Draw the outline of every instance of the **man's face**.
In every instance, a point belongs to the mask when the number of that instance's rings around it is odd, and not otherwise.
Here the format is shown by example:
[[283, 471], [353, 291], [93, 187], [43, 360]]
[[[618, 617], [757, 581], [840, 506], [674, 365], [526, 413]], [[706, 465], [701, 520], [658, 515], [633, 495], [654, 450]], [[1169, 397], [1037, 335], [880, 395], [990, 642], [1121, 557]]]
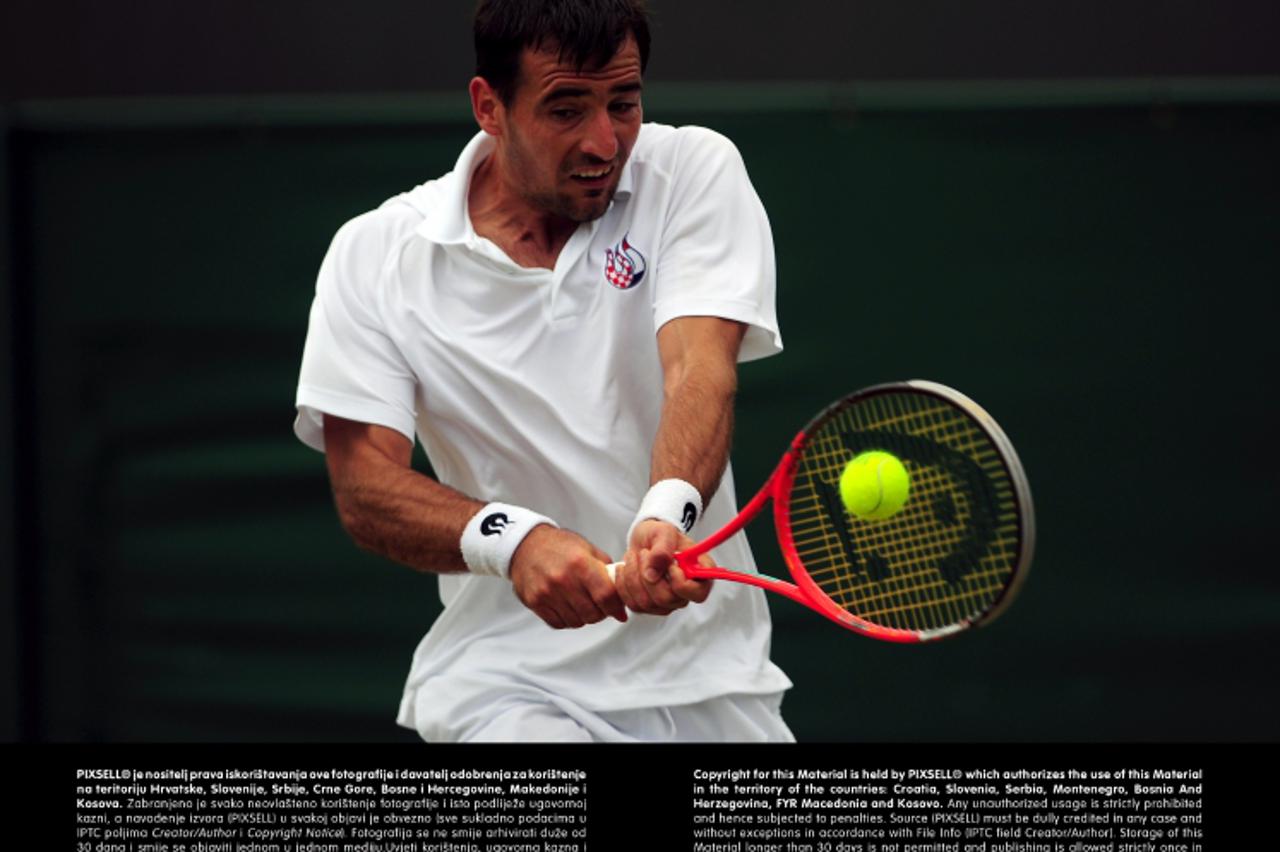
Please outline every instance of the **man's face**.
[[621, 172], [636, 140], [642, 122], [640, 53], [633, 38], [628, 37], [614, 56], [599, 69], [578, 69], [561, 61], [555, 48], [533, 51], [526, 49], [521, 58], [521, 74], [510, 104], [506, 106], [501, 144], [511, 187], [536, 209], [577, 222], [592, 221], [605, 213], [616, 190]]

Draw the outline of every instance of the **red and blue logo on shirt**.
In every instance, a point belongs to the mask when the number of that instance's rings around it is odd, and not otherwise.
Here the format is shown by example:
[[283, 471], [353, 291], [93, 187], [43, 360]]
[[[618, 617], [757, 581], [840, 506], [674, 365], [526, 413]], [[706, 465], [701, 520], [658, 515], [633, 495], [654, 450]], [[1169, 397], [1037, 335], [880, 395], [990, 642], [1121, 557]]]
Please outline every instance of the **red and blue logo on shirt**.
[[640, 283], [646, 271], [646, 263], [642, 254], [629, 244], [626, 234], [623, 238], [613, 249], [607, 249], [604, 275], [610, 285], [621, 290], [631, 289]]

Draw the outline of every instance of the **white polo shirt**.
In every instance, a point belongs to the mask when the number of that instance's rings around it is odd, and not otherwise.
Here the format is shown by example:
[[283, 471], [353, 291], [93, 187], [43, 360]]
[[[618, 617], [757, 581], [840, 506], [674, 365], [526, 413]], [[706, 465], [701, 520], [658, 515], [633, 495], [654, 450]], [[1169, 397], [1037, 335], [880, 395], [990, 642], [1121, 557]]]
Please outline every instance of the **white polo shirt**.
[[[552, 269], [522, 268], [474, 230], [467, 212], [468, 179], [495, 143], [482, 132], [463, 151], [454, 170], [349, 222], [340, 229], [320, 269], [297, 395], [296, 435], [308, 445], [323, 451], [322, 414], [385, 426], [420, 440], [440, 481], [478, 499], [523, 505], [555, 519], [618, 559], [625, 550], [625, 534], [648, 484], [650, 454], [661, 412], [664, 385], [655, 332], [672, 318], [691, 315], [719, 316], [748, 324], [740, 360], [764, 357], [782, 349], [775, 313], [775, 270], [770, 226], [735, 146], [712, 130], [646, 124], [642, 128], [608, 212], [574, 232]], [[663, 617], [633, 615], [625, 625], [610, 619], [578, 630], [552, 630], [520, 603], [507, 579], [452, 573], [438, 579], [445, 608], [415, 652], [398, 721], [430, 739], [446, 739], [515, 687], [568, 698], [589, 709], [614, 710], [692, 703], [726, 693], [770, 693], [790, 687], [789, 679], [769, 661], [770, 620], [762, 592], [736, 583], [718, 583], [708, 601]], [[734, 517], [736, 501], [730, 470], [692, 535], [703, 537]], [[739, 534], [712, 553], [721, 565], [754, 571], [745, 536]]]

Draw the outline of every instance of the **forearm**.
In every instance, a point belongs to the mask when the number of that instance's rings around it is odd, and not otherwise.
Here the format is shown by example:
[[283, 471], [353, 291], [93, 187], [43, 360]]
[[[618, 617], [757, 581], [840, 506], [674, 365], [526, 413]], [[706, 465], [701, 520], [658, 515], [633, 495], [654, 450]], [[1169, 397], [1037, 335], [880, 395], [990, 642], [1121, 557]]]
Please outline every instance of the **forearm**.
[[325, 418], [326, 460], [335, 501], [342, 524], [359, 546], [424, 572], [459, 572], [467, 570], [461, 554], [460, 540], [467, 523], [484, 504], [411, 469], [412, 444], [405, 437], [385, 428], [329, 417]]
[[[518, 599], [553, 628], [578, 627], [612, 617], [625, 622], [626, 610], [604, 566], [613, 559], [576, 533], [558, 528], [554, 522], [519, 507], [507, 506], [502, 515], [489, 515], [478, 526], [479, 536], [492, 544], [476, 546], [477, 527], [469, 527], [485, 505], [410, 469], [412, 442], [390, 429], [332, 417], [325, 417], [325, 450], [332, 488], [343, 525], [358, 545], [418, 570], [437, 573], [471, 572], [508, 578]], [[484, 521], [502, 517], [504, 527], [485, 530]]]
[[399, 468], [379, 471], [377, 476], [356, 482], [334, 483], [334, 495], [343, 526], [359, 546], [420, 571], [447, 573], [467, 571], [458, 543], [469, 519], [485, 505], [410, 469]]
[[652, 450], [650, 474], [651, 483], [674, 478], [689, 482], [701, 493], [704, 505], [717, 489], [727, 463], [732, 439], [734, 402], [737, 386], [737, 355], [746, 328], [740, 323], [709, 317], [687, 317], [669, 322], [659, 331], [658, 340], [664, 375], [664, 397], [659, 426]]
[[726, 467], [732, 441], [734, 396], [736, 392], [736, 371], [731, 364], [689, 364], [669, 382], [664, 398], [662, 413], [652, 452], [650, 483], [672, 478], [685, 480], [697, 488], [706, 504], [717, 489]]

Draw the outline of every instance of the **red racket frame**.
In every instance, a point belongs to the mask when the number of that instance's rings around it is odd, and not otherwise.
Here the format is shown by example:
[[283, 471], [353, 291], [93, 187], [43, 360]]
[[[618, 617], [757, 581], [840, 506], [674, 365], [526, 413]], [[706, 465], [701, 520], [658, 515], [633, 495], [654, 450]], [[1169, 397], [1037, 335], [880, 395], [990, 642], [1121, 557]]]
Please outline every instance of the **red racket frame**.
[[[1008, 607], [1024, 580], [1032, 558], [1035, 536], [1034, 510], [1026, 477], [1011, 443], [991, 416], [971, 399], [951, 388], [929, 381], [917, 380], [866, 387], [827, 407], [798, 433], [763, 487], [730, 522], [708, 538], [674, 556], [687, 576], [706, 579], [720, 579], [743, 583], [775, 592], [814, 610], [846, 628], [872, 638], [899, 643], [921, 643], [950, 636], [990, 622]], [[796, 550], [789, 517], [791, 491], [799, 464], [811, 436], [836, 411], [856, 400], [906, 390], [935, 397], [963, 411], [985, 432], [999, 454], [1018, 503], [1019, 550], [1013, 574], [994, 603], [983, 613], [956, 623], [929, 629], [902, 629], [876, 624], [854, 616], [829, 598], [807, 572]], [[779, 546], [794, 583], [761, 574], [700, 566], [697, 559], [739, 531], [762, 510], [769, 498], [774, 500], [773, 515]]]
[[[754, 586], [783, 595], [818, 612], [848, 629], [881, 640], [904, 643], [920, 643], [965, 629], [962, 624], [931, 631], [905, 630], [878, 625], [858, 618], [832, 602], [809, 575], [798, 556], [791, 533], [789, 514], [790, 495], [798, 464], [808, 440], [808, 431], [801, 431], [795, 438], [765, 484], [732, 520], [708, 538], [674, 555], [686, 576], [702, 579], [722, 579]], [[763, 508], [772, 498], [774, 522], [780, 548], [794, 583], [766, 575], [737, 571], [720, 567], [710, 568], [698, 564], [698, 558], [713, 549], [744, 528]]]

